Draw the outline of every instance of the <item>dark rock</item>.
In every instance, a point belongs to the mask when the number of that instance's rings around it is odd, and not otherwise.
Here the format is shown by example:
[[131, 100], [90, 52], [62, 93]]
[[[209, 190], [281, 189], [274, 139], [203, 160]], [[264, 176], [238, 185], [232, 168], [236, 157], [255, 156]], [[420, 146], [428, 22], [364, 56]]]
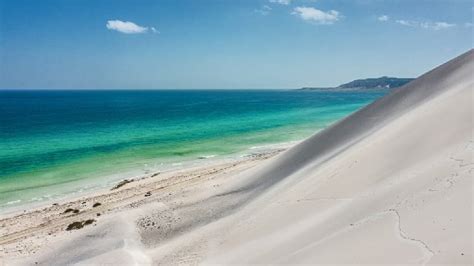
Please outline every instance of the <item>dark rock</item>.
[[131, 182], [133, 182], [133, 179], [130, 180], [126, 179], [120, 182], [110, 190], [114, 190], [119, 188]]

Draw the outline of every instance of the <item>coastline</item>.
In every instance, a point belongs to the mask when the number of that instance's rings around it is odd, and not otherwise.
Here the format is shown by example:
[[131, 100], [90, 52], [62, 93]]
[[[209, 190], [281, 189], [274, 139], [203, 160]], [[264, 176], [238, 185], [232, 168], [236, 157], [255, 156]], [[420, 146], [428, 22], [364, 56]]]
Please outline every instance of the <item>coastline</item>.
[[136, 181], [146, 179], [158, 174], [166, 174], [202, 167], [210, 167], [221, 164], [240, 161], [244, 158], [248, 157], [264, 155], [279, 150], [284, 150], [294, 146], [303, 140], [297, 140], [278, 143], [266, 144], [251, 147], [234, 153], [222, 155], [205, 155], [196, 157], [192, 159], [188, 158], [178, 161], [156, 163], [160, 166], [153, 169], [130, 169], [122, 173], [118, 173], [80, 180], [68, 182], [58, 185], [67, 187], [61, 191], [55, 191], [56, 195], [46, 194], [40, 195], [25, 202], [20, 200], [16, 200], [0, 205], [0, 219], [6, 215], [13, 215], [21, 213], [26, 210], [26, 211], [45, 207], [55, 203], [67, 202], [97, 194], [106, 193], [114, 186], [124, 180], [128, 180], [132, 179]]
[[0, 254], [1, 262], [23, 265], [116, 264], [128, 265], [261, 264], [421, 264], [472, 264], [472, 239], [467, 232], [472, 232], [472, 174], [473, 170], [472, 106], [474, 51], [470, 51], [436, 68], [397, 90], [289, 148], [267, 153], [259, 153], [234, 161], [185, 169], [175, 172], [153, 174], [148, 178], [122, 183], [106, 193], [55, 205], [0, 220]]
[[[184, 193], [179, 189], [192, 190], [196, 186], [211, 182], [217, 182], [212, 186], [217, 187], [226, 182], [226, 178], [248, 169], [281, 153], [300, 142], [293, 142], [253, 147], [250, 152], [235, 154], [231, 157], [221, 158], [199, 159], [183, 167], [160, 172], [154, 172], [133, 177], [123, 178], [104, 188], [85, 192], [81, 195], [71, 195], [58, 199], [17, 206], [9, 210], [3, 210], [0, 219], [1, 228], [0, 233], [0, 257], [17, 259], [26, 258], [34, 254], [44, 245], [55, 238], [60, 237], [72, 232], [66, 231], [67, 225], [77, 220], [94, 219], [94, 224], [99, 221], [125, 210], [134, 209], [153, 200], [170, 198], [175, 194]], [[116, 189], [113, 188], [123, 180], [131, 181]], [[68, 209], [78, 210], [78, 213], [64, 213]], [[100, 206], [92, 207], [95, 203], [100, 203]]]
[[[55, 92], [43, 91], [11, 92], [1, 96], [0, 103], [12, 115], [1, 117], [3, 127], [0, 133], [0, 144], [3, 148], [0, 152], [0, 211], [4, 204], [15, 205], [56, 197], [62, 192], [67, 195], [77, 193], [76, 188], [87, 190], [104, 188], [121, 179], [145, 174], [156, 170], [163, 171], [178, 163], [212, 157], [226, 157], [257, 145], [301, 140], [380, 97], [383, 93], [315, 93], [305, 94], [295, 91], [197, 91], [175, 92], [158, 90], [142, 92], [124, 91], [119, 92], [97, 91], [80, 92], [59, 91]], [[34, 119], [20, 106], [29, 106], [38, 111]]]

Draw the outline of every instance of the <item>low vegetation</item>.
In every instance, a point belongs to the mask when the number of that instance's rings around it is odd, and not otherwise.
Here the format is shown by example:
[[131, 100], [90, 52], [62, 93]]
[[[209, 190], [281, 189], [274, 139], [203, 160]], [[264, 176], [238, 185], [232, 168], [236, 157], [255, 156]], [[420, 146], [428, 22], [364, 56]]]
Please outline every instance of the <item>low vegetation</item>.
[[64, 214], [71, 213], [71, 212], [75, 214], [80, 212], [79, 211], [78, 209], [77, 209], [70, 208], [66, 209], [63, 213]]
[[87, 225], [89, 225], [95, 222], [95, 220], [93, 219], [87, 219], [89, 220], [81, 221], [77, 221], [72, 223], [67, 226], [66, 231], [75, 230], [81, 229], [82, 228]]

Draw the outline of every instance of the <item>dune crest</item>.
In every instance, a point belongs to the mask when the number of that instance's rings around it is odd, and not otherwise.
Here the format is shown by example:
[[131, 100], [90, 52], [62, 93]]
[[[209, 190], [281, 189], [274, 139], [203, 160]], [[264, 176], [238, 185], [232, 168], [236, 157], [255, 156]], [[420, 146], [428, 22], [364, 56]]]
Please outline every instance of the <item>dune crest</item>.
[[261, 186], [275, 185], [268, 192], [245, 209], [253, 209], [244, 215], [248, 221], [226, 236], [226, 241], [218, 248], [209, 261], [221, 263], [381, 263], [385, 264], [412, 263], [455, 263], [472, 264], [472, 223], [473, 117], [472, 106], [474, 82], [474, 53], [472, 50], [427, 73], [410, 83], [348, 117], [283, 154], [260, 173], [266, 179], [248, 182]]

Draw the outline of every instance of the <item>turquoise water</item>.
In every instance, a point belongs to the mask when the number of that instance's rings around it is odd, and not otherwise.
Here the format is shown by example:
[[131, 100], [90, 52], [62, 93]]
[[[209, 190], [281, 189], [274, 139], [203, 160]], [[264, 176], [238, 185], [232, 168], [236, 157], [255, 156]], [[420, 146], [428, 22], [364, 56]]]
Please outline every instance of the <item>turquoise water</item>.
[[99, 183], [106, 176], [114, 176], [134, 170], [157, 170], [158, 166], [197, 159], [203, 156], [225, 156], [244, 152], [252, 147], [299, 140], [304, 138], [384, 95], [387, 91], [348, 91], [330, 92], [326, 91], [310, 92], [290, 90], [228, 90], [164, 90], [159, 91], [0, 91], [0, 207], [43, 199], [46, 193], [48, 198], [69, 193], [87, 184]]

